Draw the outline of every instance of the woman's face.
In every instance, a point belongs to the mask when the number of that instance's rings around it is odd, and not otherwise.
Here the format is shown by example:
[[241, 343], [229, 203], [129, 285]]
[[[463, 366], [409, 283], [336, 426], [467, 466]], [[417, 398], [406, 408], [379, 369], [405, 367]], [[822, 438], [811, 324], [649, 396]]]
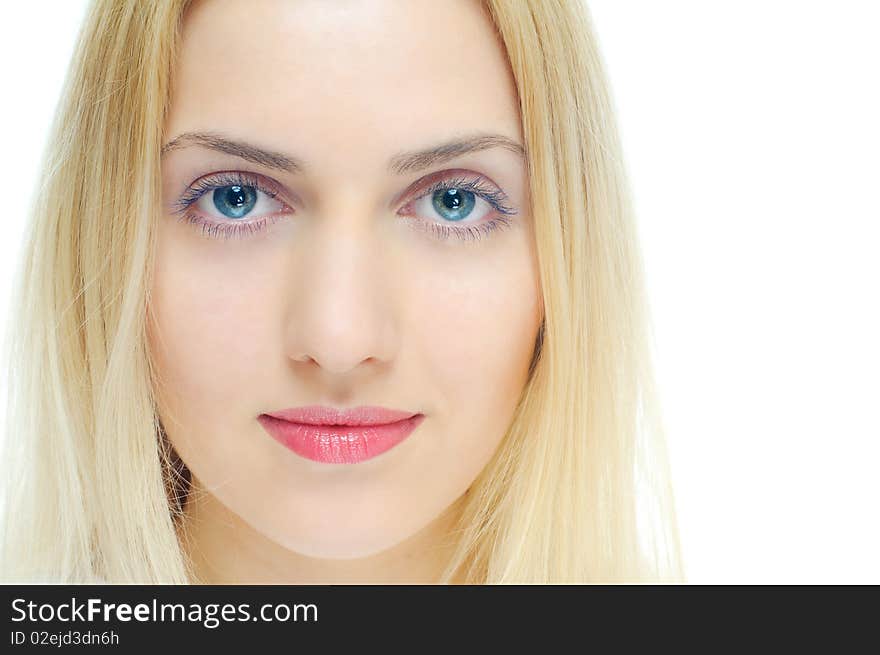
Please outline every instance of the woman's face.
[[[470, 486], [500, 444], [524, 386], [543, 314], [532, 232], [525, 159], [513, 144], [523, 144], [515, 89], [501, 43], [475, 0], [339, 1], [316, 0], [245, 2], [209, 0], [196, 3], [187, 14], [175, 77], [162, 161], [163, 191], [151, 311], [150, 342], [162, 383], [158, 407], [168, 437], [193, 474], [195, 486], [261, 536], [287, 549], [313, 557], [356, 559], [388, 549], [432, 524]], [[344, 428], [305, 429], [296, 451], [272, 436], [265, 414], [315, 404], [335, 409], [375, 406], [421, 415], [407, 438], [390, 448], [379, 431], [351, 428], [356, 444], [348, 447]]]

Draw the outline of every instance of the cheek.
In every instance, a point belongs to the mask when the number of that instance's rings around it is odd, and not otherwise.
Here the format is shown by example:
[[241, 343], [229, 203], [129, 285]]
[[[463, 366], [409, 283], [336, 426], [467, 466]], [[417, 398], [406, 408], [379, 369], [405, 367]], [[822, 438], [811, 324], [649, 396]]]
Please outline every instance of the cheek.
[[526, 380], [541, 316], [537, 282], [526, 246], [510, 248], [482, 257], [462, 258], [457, 266], [426, 266], [418, 284], [419, 292], [412, 300], [417, 307], [420, 367], [426, 380], [430, 380], [432, 401], [439, 405], [439, 415], [450, 421], [446, 432], [457, 452], [493, 450], [503, 434]]
[[192, 236], [160, 239], [152, 292], [151, 310], [155, 320], [150, 339], [163, 382], [163, 397], [173, 406], [199, 416], [210, 422], [210, 417], [218, 414], [217, 408], [238, 406], [248, 402], [248, 392], [273, 341], [267, 331], [273, 323], [267, 312], [271, 304], [266, 296], [270, 288], [265, 281], [266, 272], [254, 268], [253, 261], [229, 248], [218, 258], [217, 248], [192, 242]]

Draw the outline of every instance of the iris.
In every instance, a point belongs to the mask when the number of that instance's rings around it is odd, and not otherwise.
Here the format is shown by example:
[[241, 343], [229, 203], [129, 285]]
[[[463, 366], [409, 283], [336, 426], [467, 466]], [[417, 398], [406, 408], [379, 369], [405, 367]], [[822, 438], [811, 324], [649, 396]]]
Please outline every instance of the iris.
[[448, 220], [455, 221], [461, 220], [469, 215], [475, 205], [475, 197], [473, 193], [453, 188], [443, 190], [439, 190], [434, 193], [432, 200], [434, 206], [441, 215]]
[[220, 187], [214, 190], [212, 199], [215, 206], [222, 214], [231, 218], [240, 218], [252, 210], [256, 203], [257, 197], [257, 193], [255, 187], [247, 186], [232, 185]]

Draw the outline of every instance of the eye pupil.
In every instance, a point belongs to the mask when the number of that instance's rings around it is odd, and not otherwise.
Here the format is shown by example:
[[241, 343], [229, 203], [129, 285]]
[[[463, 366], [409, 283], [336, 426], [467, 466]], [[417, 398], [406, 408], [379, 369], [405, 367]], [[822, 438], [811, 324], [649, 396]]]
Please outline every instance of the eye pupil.
[[213, 202], [219, 211], [225, 215], [232, 218], [239, 218], [251, 211], [256, 203], [257, 196], [255, 188], [250, 186], [231, 185], [217, 188], [213, 193]]
[[245, 204], [246, 200], [245, 194], [240, 186], [232, 186], [227, 193], [227, 197], [230, 201], [230, 203], [240, 207]]
[[458, 209], [462, 203], [462, 199], [457, 189], [450, 189], [445, 192], [443, 197], [443, 201], [444, 205], [450, 209]]
[[433, 204], [443, 217], [453, 221], [461, 220], [469, 215], [475, 204], [474, 194], [470, 192], [452, 188], [451, 189], [439, 190], [434, 194]]

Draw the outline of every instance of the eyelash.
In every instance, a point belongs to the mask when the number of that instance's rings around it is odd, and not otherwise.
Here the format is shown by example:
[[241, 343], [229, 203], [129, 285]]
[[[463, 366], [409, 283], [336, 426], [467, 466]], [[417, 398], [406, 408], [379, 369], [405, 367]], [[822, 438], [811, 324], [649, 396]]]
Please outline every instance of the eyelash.
[[[226, 186], [249, 186], [261, 191], [274, 200], [278, 200], [279, 193], [258, 176], [241, 172], [221, 172], [204, 177], [193, 183], [173, 205], [173, 212], [180, 220], [197, 226], [204, 235], [219, 239], [240, 238], [257, 234], [284, 217], [284, 214], [276, 214], [251, 222], [239, 221], [217, 222], [192, 212], [191, 208], [205, 194]], [[507, 197], [502, 191], [485, 187], [480, 176], [470, 178], [458, 176], [438, 180], [432, 183], [416, 197], [407, 202], [407, 207], [425, 196], [429, 196], [439, 191], [453, 188], [470, 192], [488, 202], [498, 215], [487, 222], [477, 225], [458, 226], [446, 225], [426, 219], [411, 221], [417, 229], [427, 232], [436, 239], [443, 240], [453, 237], [464, 241], [486, 238], [492, 231], [510, 226], [517, 210], [507, 205]]]

